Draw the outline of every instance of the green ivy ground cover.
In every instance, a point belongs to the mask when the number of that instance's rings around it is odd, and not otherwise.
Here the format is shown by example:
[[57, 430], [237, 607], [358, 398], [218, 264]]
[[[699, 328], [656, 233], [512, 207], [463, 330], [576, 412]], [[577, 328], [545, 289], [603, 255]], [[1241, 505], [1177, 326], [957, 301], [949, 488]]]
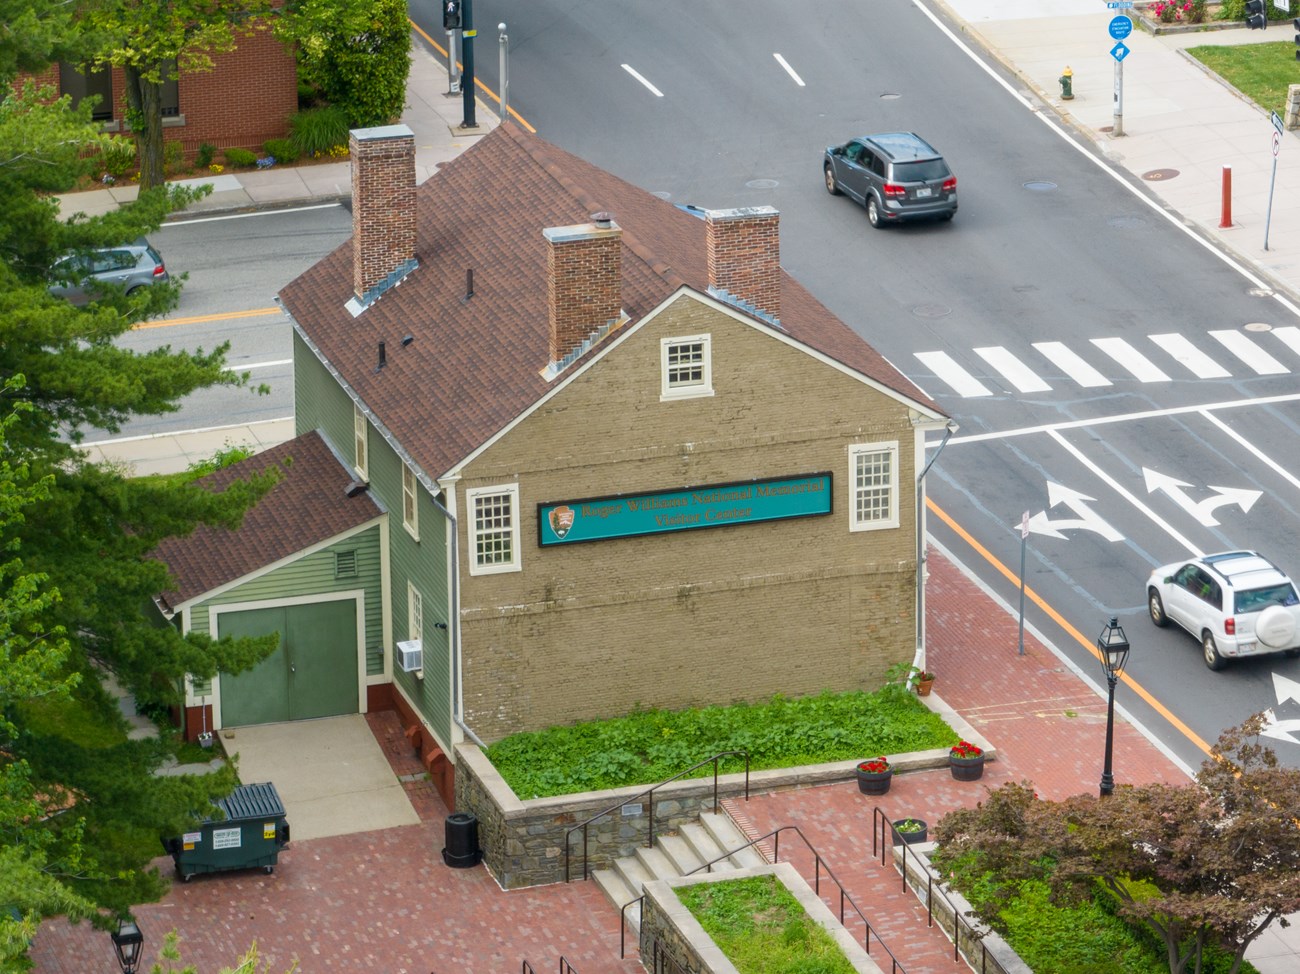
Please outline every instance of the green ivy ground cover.
[[[948, 747], [959, 739], [957, 734], [902, 686], [893, 683], [873, 693], [822, 694], [793, 700], [778, 696], [766, 703], [673, 712], [657, 710], [640, 711], [620, 718], [513, 735], [490, 746], [488, 758], [519, 798], [546, 797], [664, 781], [696, 763], [728, 750], [748, 750], [751, 770], [764, 770]], [[720, 772], [744, 771], [743, 759], [720, 761]], [[697, 771], [696, 777], [712, 775], [712, 765]]]
[[677, 888], [678, 897], [740, 974], [854, 974], [854, 967], [828, 932], [812, 920], [795, 897], [771, 875]]

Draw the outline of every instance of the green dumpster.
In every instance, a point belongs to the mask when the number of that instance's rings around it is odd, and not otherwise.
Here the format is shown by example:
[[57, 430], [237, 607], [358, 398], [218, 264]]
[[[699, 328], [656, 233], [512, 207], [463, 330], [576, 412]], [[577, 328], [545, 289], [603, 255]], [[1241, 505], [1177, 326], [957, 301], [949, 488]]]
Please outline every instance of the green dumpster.
[[197, 874], [239, 869], [260, 868], [267, 874], [272, 874], [280, 851], [289, 841], [289, 829], [283, 805], [273, 783], [245, 784], [215, 804], [225, 815], [221, 820], [206, 819], [197, 831], [163, 840], [163, 846], [173, 857], [177, 876], [184, 882]]

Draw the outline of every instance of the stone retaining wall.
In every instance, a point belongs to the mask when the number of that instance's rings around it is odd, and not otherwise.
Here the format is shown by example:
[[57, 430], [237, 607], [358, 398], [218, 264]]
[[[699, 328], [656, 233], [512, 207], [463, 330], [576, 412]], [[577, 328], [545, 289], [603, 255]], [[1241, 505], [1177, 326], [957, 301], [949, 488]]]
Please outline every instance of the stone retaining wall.
[[[455, 811], [475, 815], [484, 863], [505, 890], [565, 881], [565, 833], [597, 814], [632, 798], [637, 802], [590, 825], [587, 838], [588, 870], [607, 867], [616, 859], [634, 854], [637, 847], [647, 845], [650, 812], [641, 786], [529, 800], [518, 798], [476, 744], [462, 743], [456, 746]], [[654, 801], [655, 835], [671, 832], [713, 808], [713, 781], [711, 777], [677, 781], [656, 788]], [[767, 792], [853, 779], [856, 760], [751, 773], [750, 790]], [[982, 747], [988, 760], [996, 759], [996, 750], [935, 693], [920, 699], [961, 737]], [[947, 748], [888, 756], [897, 773], [948, 765]], [[745, 777], [743, 773], [718, 776], [718, 800], [744, 795]], [[583, 877], [581, 834], [574, 835], [570, 852], [571, 879]]]

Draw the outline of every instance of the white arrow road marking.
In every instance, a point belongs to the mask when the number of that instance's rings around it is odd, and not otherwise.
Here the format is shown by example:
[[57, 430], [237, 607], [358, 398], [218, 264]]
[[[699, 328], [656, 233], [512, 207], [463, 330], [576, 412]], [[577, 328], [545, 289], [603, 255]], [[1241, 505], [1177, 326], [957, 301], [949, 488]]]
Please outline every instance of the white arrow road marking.
[[1292, 743], [1300, 743], [1300, 739], [1293, 736], [1293, 732], [1300, 731], [1300, 719], [1277, 720], [1272, 708], [1265, 711], [1266, 721], [1260, 732], [1262, 736]]
[[1300, 702], [1300, 683], [1273, 672], [1272, 676], [1276, 697], [1279, 704], [1289, 699]]
[[1203, 527], [1216, 526], [1220, 523], [1211, 512], [1222, 505], [1237, 504], [1244, 513], [1248, 512], [1256, 501], [1262, 496], [1262, 491], [1208, 485], [1208, 489], [1218, 493], [1199, 502], [1193, 500], [1183, 489], [1192, 485], [1168, 475], [1162, 474], [1144, 467], [1143, 472], [1148, 494], [1162, 489], [1179, 507], [1196, 518]]
[[[1265, 711], [1265, 724], [1261, 731], [1262, 736], [1293, 743], [1300, 743], [1300, 739], [1292, 736], [1293, 732], [1300, 731], [1300, 719], [1278, 720], [1272, 707]], [[1300, 683], [1273, 671], [1272, 676], [1277, 703], [1280, 704], [1288, 700], [1300, 702]]]
[[1073, 489], [1047, 481], [1049, 509], [1063, 503], [1079, 517], [1072, 519], [1049, 520], [1046, 510], [1030, 517], [1028, 529], [1031, 533], [1037, 533], [1064, 540], [1065, 535], [1060, 532], [1064, 529], [1077, 529], [1093, 531], [1111, 542], [1123, 540], [1123, 535], [1111, 526], [1085, 503], [1096, 499]]

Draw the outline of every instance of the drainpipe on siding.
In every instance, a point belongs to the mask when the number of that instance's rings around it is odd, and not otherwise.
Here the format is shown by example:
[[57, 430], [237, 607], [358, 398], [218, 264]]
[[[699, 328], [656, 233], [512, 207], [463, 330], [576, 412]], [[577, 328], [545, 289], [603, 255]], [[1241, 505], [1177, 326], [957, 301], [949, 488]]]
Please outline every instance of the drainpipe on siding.
[[917, 478], [916, 487], [916, 516], [917, 552], [916, 589], [916, 645], [913, 666], [916, 670], [925, 671], [926, 667], [925, 590], [926, 534], [922, 526], [924, 522], [924, 499], [923, 484], [925, 476], [938, 458], [949, 439], [959, 428], [955, 422], [949, 421], [946, 427], [944, 435], [935, 453], [927, 462]]
[[487, 746], [463, 720], [460, 711], [460, 688], [459, 684], [460, 662], [458, 595], [459, 564], [458, 541], [458, 522], [448, 509], [431, 496], [431, 500], [435, 506], [451, 524], [451, 603], [449, 639], [452, 656], [451, 666], [452, 682], [452, 719], [476, 745], [486, 751]]

